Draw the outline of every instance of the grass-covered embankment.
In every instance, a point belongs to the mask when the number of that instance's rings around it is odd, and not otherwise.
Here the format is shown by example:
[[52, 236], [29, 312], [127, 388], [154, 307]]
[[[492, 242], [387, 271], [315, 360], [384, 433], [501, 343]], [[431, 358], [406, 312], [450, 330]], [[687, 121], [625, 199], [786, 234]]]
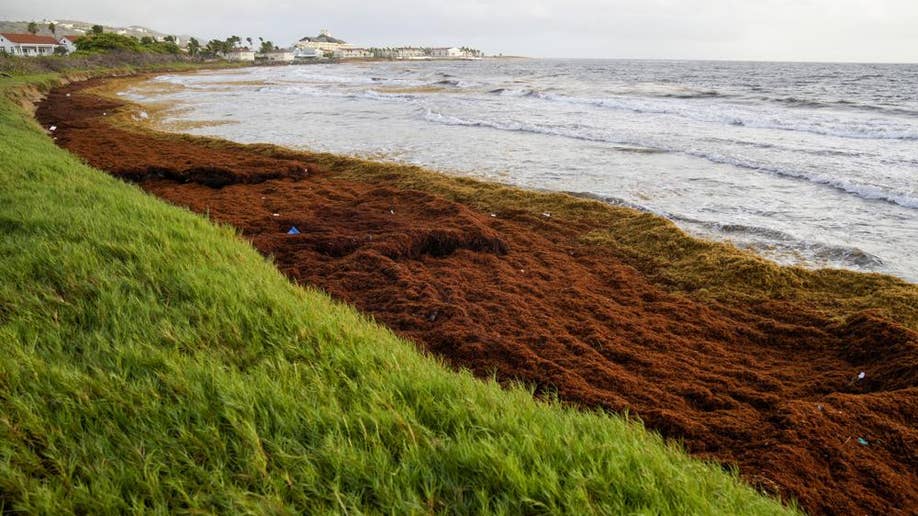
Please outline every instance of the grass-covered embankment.
[[[381, 328], [318, 292], [294, 287], [231, 230], [152, 198], [133, 187], [88, 167], [55, 146], [22, 108], [7, 99], [11, 89], [30, 85], [31, 79], [13, 78], [0, 81], [0, 233], [0, 343], [0, 511], [105, 512], [131, 510], [312, 511], [428, 512], [432, 510], [530, 512], [774, 513], [782, 510], [778, 503], [760, 496], [720, 468], [694, 460], [620, 417], [578, 411], [535, 401], [525, 389], [508, 390], [450, 371]], [[54, 78], [37, 81], [46, 87]]]

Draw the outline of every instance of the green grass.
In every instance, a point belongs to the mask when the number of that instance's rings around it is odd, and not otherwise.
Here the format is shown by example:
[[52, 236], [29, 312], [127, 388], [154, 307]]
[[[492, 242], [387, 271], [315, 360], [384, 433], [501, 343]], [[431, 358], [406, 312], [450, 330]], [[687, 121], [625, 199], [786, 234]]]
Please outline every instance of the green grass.
[[32, 83], [46, 89], [51, 77], [0, 79], [0, 385], [0, 512], [60, 513], [179, 512], [522, 513], [774, 514], [787, 510], [741, 483], [734, 474], [691, 458], [634, 423], [617, 416], [579, 411], [535, 400], [525, 388], [506, 389], [448, 369], [364, 317], [316, 291], [293, 286], [230, 229], [160, 201], [83, 164], [57, 147], [7, 94]]

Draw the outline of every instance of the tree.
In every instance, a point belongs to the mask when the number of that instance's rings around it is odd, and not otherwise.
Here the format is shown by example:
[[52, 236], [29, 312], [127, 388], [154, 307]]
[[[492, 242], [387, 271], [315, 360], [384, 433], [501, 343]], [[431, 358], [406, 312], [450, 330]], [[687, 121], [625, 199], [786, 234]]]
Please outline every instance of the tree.
[[134, 37], [112, 33], [94, 33], [94, 37], [83, 37], [78, 39], [75, 43], [78, 51], [85, 53], [101, 53], [113, 51], [119, 51], [142, 52], [146, 51], [139, 40]]
[[27, 31], [33, 35], [37, 33], [38, 32], [38, 28], [37, 23], [33, 21], [28, 24]]
[[247, 41], [250, 49], [251, 47], [252, 49], [253, 41], [251, 37], [246, 37], [246, 41]]
[[191, 37], [188, 42], [187, 47], [189, 55], [196, 56], [199, 52], [201, 48], [200, 42], [195, 38]]
[[48, 25], [48, 28], [51, 33], [56, 36], [56, 24], [52, 22], [51, 21]]
[[167, 35], [162, 39], [166, 42], [168, 42], [175, 43], [176, 39], [177, 38], [173, 35]]
[[143, 36], [140, 40], [141, 44], [146, 45], [150, 45], [154, 43], [155, 41], [154, 39], [148, 36]]
[[274, 48], [273, 42], [269, 41], [263, 41], [260, 46], [260, 52], [263, 53], [267, 53], [271, 52]]
[[103, 34], [104, 30], [104, 27], [100, 25], [93, 25], [91, 29], [91, 33], [95, 35], [99, 35]]

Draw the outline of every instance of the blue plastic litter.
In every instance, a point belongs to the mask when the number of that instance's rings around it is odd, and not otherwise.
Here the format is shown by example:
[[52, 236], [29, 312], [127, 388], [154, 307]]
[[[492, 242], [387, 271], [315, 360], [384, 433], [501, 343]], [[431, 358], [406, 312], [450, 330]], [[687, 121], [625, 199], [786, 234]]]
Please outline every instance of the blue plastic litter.
[[869, 444], [867, 440], [859, 437], [857, 440], [858, 443], [862, 445], [866, 446]]
[[296, 235], [300, 234], [300, 231], [294, 226], [290, 228], [290, 229], [287, 233], [287, 234], [292, 235]]

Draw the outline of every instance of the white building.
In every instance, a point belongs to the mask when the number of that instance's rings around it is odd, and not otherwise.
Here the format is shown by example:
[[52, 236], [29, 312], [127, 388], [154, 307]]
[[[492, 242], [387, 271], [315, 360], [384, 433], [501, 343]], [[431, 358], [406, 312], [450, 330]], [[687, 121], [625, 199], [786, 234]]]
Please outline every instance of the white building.
[[83, 36], [77, 35], [69, 35], [61, 37], [58, 44], [66, 49], [68, 54], [73, 52], [77, 49], [75, 41]]
[[371, 51], [365, 48], [348, 47], [344, 48], [340, 48], [334, 52], [334, 57], [340, 59], [351, 59], [372, 58], [373, 54]]
[[5, 53], [20, 56], [32, 56], [53, 55], [55, 50], [59, 45], [58, 41], [55, 37], [34, 35], [29, 33], [24, 34], [10, 33], [0, 33], [0, 47]]
[[309, 60], [320, 59], [324, 58], [324, 51], [314, 48], [297, 48], [294, 52], [294, 60]]
[[435, 48], [431, 49], [431, 56], [437, 58], [459, 58], [466, 57], [466, 53], [459, 48], [455, 47], [446, 47], [442, 48]]
[[314, 37], [305, 37], [300, 40], [294, 45], [296, 49], [303, 50], [310, 49], [319, 50], [323, 52], [333, 53], [343, 48], [350, 48], [349, 44], [342, 40], [332, 37], [328, 30], [322, 30], [318, 36]]
[[227, 60], [232, 61], [254, 62], [255, 58], [255, 51], [244, 47], [236, 48], [229, 52], [224, 54], [223, 58]]
[[412, 60], [430, 58], [427, 54], [424, 49], [420, 48], [408, 47], [401, 48], [394, 49], [394, 59], [403, 59]]
[[277, 50], [264, 53], [260, 53], [255, 57], [260, 60], [264, 60], [270, 62], [289, 63], [294, 61], [295, 55], [293, 51], [289, 50]]

